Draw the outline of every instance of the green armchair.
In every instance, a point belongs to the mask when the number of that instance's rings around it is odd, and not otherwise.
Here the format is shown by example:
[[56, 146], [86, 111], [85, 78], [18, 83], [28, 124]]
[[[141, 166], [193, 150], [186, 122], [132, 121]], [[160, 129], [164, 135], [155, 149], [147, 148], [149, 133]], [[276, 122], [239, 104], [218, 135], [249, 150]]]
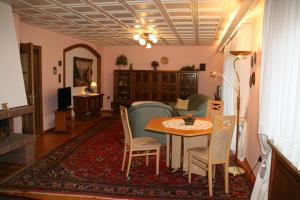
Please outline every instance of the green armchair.
[[166, 144], [166, 135], [147, 131], [144, 130], [145, 127], [150, 120], [154, 118], [167, 117], [172, 117], [173, 115], [173, 111], [171, 107], [165, 104], [158, 102], [146, 102], [142, 103], [134, 104], [128, 109], [128, 115], [129, 121], [133, 136], [136, 137], [152, 137], [158, 139], [162, 144]]
[[183, 116], [187, 114], [192, 114], [192, 116], [199, 117], [205, 117], [207, 112], [207, 103], [210, 98], [210, 97], [203, 94], [193, 94], [188, 97], [189, 101], [188, 104], [188, 108], [187, 110], [183, 110], [175, 108], [175, 103], [173, 108], [175, 115], [179, 116]]

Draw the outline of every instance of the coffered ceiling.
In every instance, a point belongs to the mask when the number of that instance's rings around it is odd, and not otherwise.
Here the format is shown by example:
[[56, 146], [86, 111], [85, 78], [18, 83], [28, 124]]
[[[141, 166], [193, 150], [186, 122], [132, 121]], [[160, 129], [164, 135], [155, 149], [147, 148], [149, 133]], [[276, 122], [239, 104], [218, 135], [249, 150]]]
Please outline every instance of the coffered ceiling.
[[235, 0], [12, 0], [12, 5], [14, 12], [20, 14], [21, 20], [32, 25], [79, 38], [104, 45], [137, 45], [137, 42], [133, 40], [133, 34], [139, 32], [153, 32], [158, 36], [158, 45], [215, 45], [220, 40], [229, 18], [229, 13], [230, 4]]

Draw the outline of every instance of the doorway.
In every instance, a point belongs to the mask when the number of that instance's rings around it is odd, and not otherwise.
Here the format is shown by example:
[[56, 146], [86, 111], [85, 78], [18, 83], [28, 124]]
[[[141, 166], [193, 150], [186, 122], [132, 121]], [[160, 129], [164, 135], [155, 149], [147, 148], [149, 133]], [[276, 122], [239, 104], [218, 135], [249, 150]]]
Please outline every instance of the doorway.
[[22, 117], [22, 125], [23, 133], [32, 134], [39, 134], [43, 133], [43, 115], [42, 92], [42, 71], [41, 58], [42, 50], [41, 46], [34, 45], [31, 43], [20, 43], [20, 53], [22, 69], [23, 75], [28, 104], [34, 106], [34, 111], [32, 114], [28, 115]]

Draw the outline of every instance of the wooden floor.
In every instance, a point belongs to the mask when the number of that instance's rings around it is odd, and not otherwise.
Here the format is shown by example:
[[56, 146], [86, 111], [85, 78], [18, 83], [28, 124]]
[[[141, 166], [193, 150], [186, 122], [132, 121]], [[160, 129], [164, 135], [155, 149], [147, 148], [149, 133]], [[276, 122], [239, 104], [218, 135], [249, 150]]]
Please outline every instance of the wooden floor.
[[[73, 119], [70, 123], [71, 128], [70, 132], [64, 133], [55, 133], [53, 130], [47, 131], [42, 134], [37, 138], [37, 142], [35, 158], [36, 160], [46, 155], [53, 150], [84, 131], [85, 130], [99, 122], [103, 117], [108, 116], [113, 116], [109, 113], [104, 113], [100, 116], [95, 116], [89, 119], [82, 121], [78, 121]], [[110, 198], [96, 197], [68, 196], [64, 196], [57, 194], [56, 195], [50, 194], [45, 194], [25, 192], [17, 193], [1, 192], [6, 193], [12, 195], [28, 197], [36, 199], [51, 200], [81, 200], [102, 199], [112, 199]], [[9, 177], [24, 167], [24, 165], [8, 164], [0, 163], [0, 182]]]

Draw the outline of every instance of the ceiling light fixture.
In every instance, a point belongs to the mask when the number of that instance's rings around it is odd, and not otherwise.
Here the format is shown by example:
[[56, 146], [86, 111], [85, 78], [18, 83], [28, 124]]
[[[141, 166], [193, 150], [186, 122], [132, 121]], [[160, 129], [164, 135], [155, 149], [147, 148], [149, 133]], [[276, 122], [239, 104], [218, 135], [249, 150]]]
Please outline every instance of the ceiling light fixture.
[[150, 33], [145, 33], [139, 34], [137, 33], [133, 36], [134, 40], [138, 41], [141, 46], [145, 46], [146, 44], [146, 48], [149, 49], [154, 45], [152, 44], [156, 44], [158, 40], [156, 36], [154, 34]]

